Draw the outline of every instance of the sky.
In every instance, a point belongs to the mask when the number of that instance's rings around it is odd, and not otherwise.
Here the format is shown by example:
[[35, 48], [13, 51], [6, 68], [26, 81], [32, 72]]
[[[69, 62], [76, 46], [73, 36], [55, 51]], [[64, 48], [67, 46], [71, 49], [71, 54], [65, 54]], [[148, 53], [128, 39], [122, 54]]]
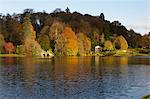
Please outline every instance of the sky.
[[99, 13], [104, 13], [105, 17], [105, 19], [110, 21], [111, 22], [117, 20], [122, 23], [122, 25], [126, 26], [128, 30], [129, 29], [133, 29], [135, 32], [143, 34], [148, 33], [150, 32], [150, 0], [0, 0], [0, 13], [6, 14], [7, 13], [11, 14], [16, 13], [22, 13], [24, 9], [29, 8], [35, 9], [33, 10], [36, 12], [42, 11], [44, 10], [48, 13], [49, 13], [53, 12], [56, 8], [60, 8], [63, 10], [64, 10], [68, 7], [72, 13], [73, 12], [76, 11], [81, 13], [84, 14], [90, 14], [94, 16], [98, 16], [101, 14]]

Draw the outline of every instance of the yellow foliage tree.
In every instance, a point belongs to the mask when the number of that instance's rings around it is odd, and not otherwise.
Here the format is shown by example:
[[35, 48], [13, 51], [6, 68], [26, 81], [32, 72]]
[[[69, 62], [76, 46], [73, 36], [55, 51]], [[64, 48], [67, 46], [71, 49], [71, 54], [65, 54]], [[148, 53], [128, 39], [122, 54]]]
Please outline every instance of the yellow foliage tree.
[[27, 14], [24, 18], [23, 26], [24, 40], [25, 42], [26, 39], [35, 40], [36, 38], [36, 32], [35, 32], [30, 19], [30, 15]]
[[55, 48], [55, 53], [59, 53], [58, 54], [60, 53], [64, 55], [77, 55], [78, 51], [78, 49], [77, 38], [75, 34], [70, 27], [65, 27], [64, 31], [60, 35], [56, 41]]
[[91, 42], [90, 38], [89, 38], [83, 33], [79, 33], [77, 34], [78, 44], [78, 49], [79, 55], [84, 55], [89, 54], [89, 53], [91, 50]]
[[114, 50], [114, 49], [113, 45], [111, 41], [108, 40], [104, 42], [104, 50], [109, 50], [107, 51], [113, 50]]
[[58, 55], [65, 55], [65, 49], [66, 39], [60, 34], [59, 34], [56, 40], [55, 49], [55, 54]]
[[54, 20], [54, 21], [50, 28], [49, 35], [51, 40], [56, 40], [58, 36], [58, 35], [62, 33], [64, 28], [64, 24], [63, 23], [56, 20]]
[[29, 56], [35, 56], [41, 53], [39, 52], [42, 52], [42, 48], [41, 47], [37, 41], [35, 41], [36, 37], [36, 32], [35, 32], [30, 19], [30, 15], [27, 14], [24, 18], [24, 21], [22, 25], [23, 25], [23, 31], [24, 35], [23, 42], [23, 48], [26, 50], [24, 52], [26, 53], [23, 53]]
[[118, 36], [114, 42], [115, 46], [116, 49], [127, 50], [128, 48], [128, 44], [125, 38], [121, 35], [122, 36]]

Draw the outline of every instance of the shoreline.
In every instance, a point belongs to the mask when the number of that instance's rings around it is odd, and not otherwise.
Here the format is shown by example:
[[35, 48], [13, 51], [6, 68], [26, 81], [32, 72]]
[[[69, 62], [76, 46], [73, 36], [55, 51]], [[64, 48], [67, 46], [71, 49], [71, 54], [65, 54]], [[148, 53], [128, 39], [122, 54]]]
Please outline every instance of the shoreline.
[[[134, 56], [150, 56], [150, 54], [139, 54], [141, 53], [135, 54], [126, 54], [128, 53], [121, 54], [107, 55], [100, 54], [98, 53], [99, 54], [86, 55], [79, 55], [79, 57], [82, 56], [86, 56], [84, 57], [88, 56], [86, 57], [92, 56], [96, 56], [105, 57], [109, 56], [116, 57], [120, 57], [127, 56], [125, 57]], [[25, 55], [11, 54], [0, 54], [0, 58], [3, 57], [16, 57], [20, 58], [27, 57]], [[39, 58], [37, 57], [32, 57], [35, 58]], [[56, 56], [57, 56], [57, 55], [56, 54]], [[45, 56], [45, 58], [46, 58], [46, 57]]]
[[[92, 51], [88, 54], [74, 55], [77, 56], [99, 56], [103, 57], [108, 56], [115, 56], [113, 57], [117, 56], [121, 56], [119, 57], [124, 56], [150, 56], [150, 49], [129, 49], [127, 50], [120, 50], [108, 51], [96, 52]], [[28, 56], [21, 54], [23, 55], [19, 54], [0, 54], [0, 57], [28, 57]], [[35, 58], [41, 57], [39, 56], [29, 56]], [[48, 57], [44, 57], [40, 56], [43, 58], [47, 58]], [[56, 55], [54, 56], [58, 56], [60, 55]]]
[[24, 55], [14, 54], [0, 54], [0, 57], [26, 57]]

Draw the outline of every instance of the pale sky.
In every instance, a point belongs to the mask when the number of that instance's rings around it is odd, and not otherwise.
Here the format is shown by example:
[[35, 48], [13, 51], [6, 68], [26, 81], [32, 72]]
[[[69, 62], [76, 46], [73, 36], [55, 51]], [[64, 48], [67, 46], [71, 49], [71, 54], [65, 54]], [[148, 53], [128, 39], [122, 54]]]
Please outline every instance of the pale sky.
[[33, 8], [35, 12], [41, 11], [45, 10], [48, 13], [50, 13], [57, 8], [62, 8], [60, 9], [65, 10], [68, 6], [71, 12], [77, 11], [83, 14], [90, 14], [96, 16], [103, 12], [105, 16], [105, 19], [111, 21], [119, 20], [123, 25], [127, 27], [127, 29], [133, 28], [135, 32], [137, 32], [143, 34], [150, 32], [150, 0], [0, 0], [0, 13], [7, 14], [5, 13], [9, 13], [11, 14], [15, 12], [16, 13], [22, 13], [24, 9], [29, 8]]

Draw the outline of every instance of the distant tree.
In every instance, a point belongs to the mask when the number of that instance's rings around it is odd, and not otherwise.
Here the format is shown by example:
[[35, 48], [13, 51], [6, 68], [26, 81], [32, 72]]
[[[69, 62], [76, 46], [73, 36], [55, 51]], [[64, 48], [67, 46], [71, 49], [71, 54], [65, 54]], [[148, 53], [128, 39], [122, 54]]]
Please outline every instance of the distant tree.
[[103, 13], [101, 13], [99, 17], [101, 19], [104, 21], [105, 19], [105, 17]]
[[41, 11], [44, 13], [46, 13], [46, 10]]
[[24, 9], [23, 13], [28, 13], [33, 14], [34, 10], [29, 8], [25, 9]]
[[105, 21], [103, 25], [103, 32], [105, 36], [105, 39], [109, 40], [110, 39], [110, 35], [111, 37], [112, 35], [113, 30], [112, 32], [111, 29], [110, 22], [106, 20]]
[[133, 29], [131, 29], [127, 32], [129, 33], [124, 36], [127, 36], [126, 39], [128, 43], [129, 47], [134, 48], [138, 48], [139, 44], [138, 45], [139, 40], [142, 36], [139, 34], [135, 33]]
[[70, 13], [70, 10], [67, 6], [66, 11], [66, 13]]
[[41, 25], [46, 26], [51, 26], [53, 22], [54, 18], [50, 17], [52, 16], [46, 15], [44, 18], [42, 15], [43, 21], [43, 23], [41, 19]]
[[14, 43], [9, 42], [7, 43], [5, 43], [4, 46], [5, 52], [9, 54], [15, 52], [15, 48], [13, 44]]
[[121, 23], [118, 21], [113, 21], [112, 24], [116, 26], [121, 26]]
[[59, 8], [57, 8], [52, 12], [55, 13], [59, 13], [63, 11]]
[[78, 31], [76, 31], [77, 33], [82, 32], [87, 34], [91, 32], [91, 27], [89, 22], [83, 20], [79, 20], [81, 21], [78, 23]]
[[116, 49], [127, 50], [128, 48], [128, 44], [125, 38], [121, 35], [122, 36], [118, 36], [115, 41], [115, 43], [114, 41], [115, 47]]
[[114, 49], [113, 45], [111, 41], [107, 40], [106, 42], [105, 40], [104, 47], [103, 49], [109, 51], [114, 50]]

